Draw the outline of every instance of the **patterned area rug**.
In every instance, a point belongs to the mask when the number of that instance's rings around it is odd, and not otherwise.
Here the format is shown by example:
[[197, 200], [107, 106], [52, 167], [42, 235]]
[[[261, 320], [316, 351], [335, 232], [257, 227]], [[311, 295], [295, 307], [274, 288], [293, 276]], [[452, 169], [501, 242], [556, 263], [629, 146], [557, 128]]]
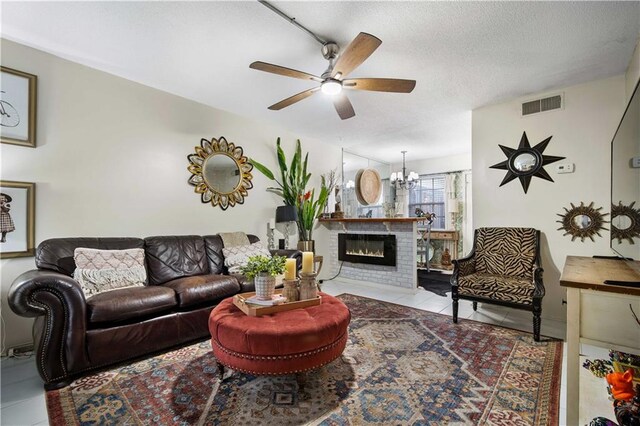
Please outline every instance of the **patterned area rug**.
[[330, 364], [309, 374], [304, 391], [299, 393], [294, 376], [262, 377], [234, 373], [220, 384], [209, 342], [203, 342], [123, 367], [79, 379], [67, 387], [46, 393], [50, 424], [203, 425], [355, 425], [368, 424], [391, 425], [556, 425], [558, 421], [562, 342], [550, 338], [536, 344], [531, 334], [467, 320], [452, 325], [451, 317], [351, 295], [343, 295], [339, 297], [348, 305], [352, 313], [349, 342], [343, 356]]

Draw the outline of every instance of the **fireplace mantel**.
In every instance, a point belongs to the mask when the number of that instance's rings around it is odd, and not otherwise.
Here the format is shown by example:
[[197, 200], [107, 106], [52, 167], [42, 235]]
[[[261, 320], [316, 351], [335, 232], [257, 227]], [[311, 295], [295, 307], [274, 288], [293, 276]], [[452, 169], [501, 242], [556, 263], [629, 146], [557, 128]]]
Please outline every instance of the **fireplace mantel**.
[[399, 222], [418, 222], [427, 220], [426, 218], [416, 217], [398, 217], [394, 218], [321, 218], [317, 220], [320, 222], [356, 222], [371, 223], [378, 222], [376, 223], [386, 222], [390, 222], [394, 223]]
[[415, 217], [397, 217], [393, 218], [321, 218], [317, 220], [321, 223], [325, 222], [326, 227], [332, 223], [341, 223], [343, 230], [347, 231], [346, 224], [351, 223], [363, 224], [372, 223], [382, 223], [386, 227], [388, 232], [391, 232], [391, 225], [395, 223], [397, 224], [402, 223], [413, 223], [422, 222], [428, 220], [427, 218]]
[[[355, 218], [351, 219], [321, 219], [321, 223], [329, 232], [329, 266], [335, 275], [340, 271], [340, 277], [360, 282], [366, 285], [371, 284], [407, 289], [414, 291], [417, 287], [417, 229], [420, 218]], [[364, 264], [345, 259], [340, 259], [340, 233], [349, 234], [395, 236], [396, 262], [394, 266], [379, 264]]]

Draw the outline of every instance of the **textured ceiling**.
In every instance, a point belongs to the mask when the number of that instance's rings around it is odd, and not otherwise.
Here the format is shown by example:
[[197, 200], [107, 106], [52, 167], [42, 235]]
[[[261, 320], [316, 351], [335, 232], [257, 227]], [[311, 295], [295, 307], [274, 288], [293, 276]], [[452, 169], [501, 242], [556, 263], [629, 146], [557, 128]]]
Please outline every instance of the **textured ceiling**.
[[241, 115], [282, 125], [300, 135], [335, 144], [393, 163], [401, 160], [400, 149], [406, 149], [410, 159], [438, 157], [471, 150], [471, 110], [497, 101], [623, 73], [633, 52], [640, 26], [640, 2], [276, 2], [272, 3], [323, 38], [332, 39], [344, 48], [360, 31], [371, 33], [383, 41], [381, 47], [350, 76], [416, 79], [418, 84], [412, 94], [395, 94], [349, 91], [357, 116], [341, 122], [330, 101], [319, 94], [278, 112], [266, 110], [271, 104], [313, 86], [313, 83], [250, 70], [248, 65], [256, 59], [320, 75], [328, 64], [321, 56], [319, 43], [257, 2], [1, 2], [1, 36], [172, 93]]

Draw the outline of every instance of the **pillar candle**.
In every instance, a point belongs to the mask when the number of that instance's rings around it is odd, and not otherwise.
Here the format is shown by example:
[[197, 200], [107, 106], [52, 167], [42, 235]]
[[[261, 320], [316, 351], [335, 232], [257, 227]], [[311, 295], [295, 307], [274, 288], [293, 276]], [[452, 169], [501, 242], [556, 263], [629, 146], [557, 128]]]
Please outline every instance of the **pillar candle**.
[[286, 258], [285, 269], [285, 274], [284, 279], [287, 280], [295, 280], [296, 278], [296, 259], [294, 259], [288, 258], [287, 260]]
[[273, 218], [269, 220], [269, 228], [271, 229], [275, 229], [275, 224], [276, 226], [275, 218], [274, 220]]
[[314, 256], [313, 252], [303, 252], [302, 257], [302, 273], [313, 273], [314, 271]]

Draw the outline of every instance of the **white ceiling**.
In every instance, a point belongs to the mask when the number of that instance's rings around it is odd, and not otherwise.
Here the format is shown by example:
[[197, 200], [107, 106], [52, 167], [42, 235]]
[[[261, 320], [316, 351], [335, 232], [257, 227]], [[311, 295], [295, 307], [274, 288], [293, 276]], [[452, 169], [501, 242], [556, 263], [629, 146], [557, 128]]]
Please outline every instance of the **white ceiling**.
[[345, 47], [360, 31], [370, 33], [383, 40], [381, 47], [350, 76], [416, 79], [418, 84], [412, 94], [396, 94], [348, 91], [357, 117], [340, 121], [330, 101], [319, 94], [278, 112], [266, 110], [268, 106], [314, 85], [310, 82], [288, 78], [249, 69], [250, 62], [260, 60], [320, 75], [327, 66], [317, 41], [255, 1], [234, 2], [1, 2], [1, 36], [141, 83], [241, 115], [279, 124], [305, 137], [345, 146], [351, 150], [389, 162], [401, 162], [400, 149], [408, 149], [410, 159], [447, 156], [471, 150], [471, 110], [497, 101], [623, 73], [629, 63], [640, 29], [640, 2], [295, 2], [273, 1], [274, 5], [314, 32]]

